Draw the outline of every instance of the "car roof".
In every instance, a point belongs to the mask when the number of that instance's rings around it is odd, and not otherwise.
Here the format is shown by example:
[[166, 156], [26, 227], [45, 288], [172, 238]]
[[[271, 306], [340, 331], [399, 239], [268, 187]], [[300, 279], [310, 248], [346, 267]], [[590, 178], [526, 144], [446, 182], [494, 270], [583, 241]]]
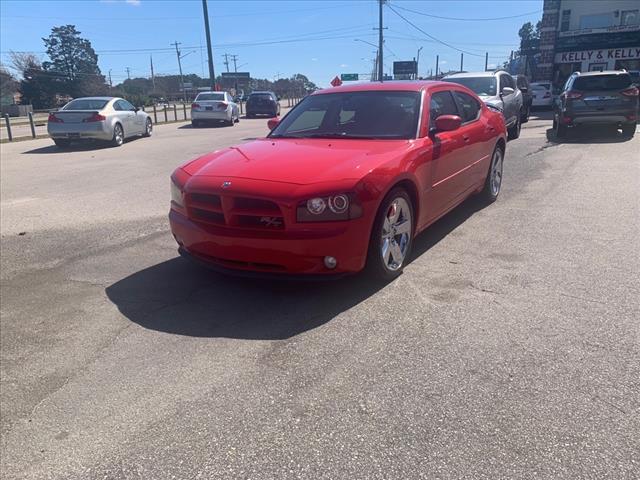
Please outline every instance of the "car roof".
[[100, 96], [96, 96], [94, 97], [81, 97], [75, 98], [71, 101], [76, 100], [100, 100], [109, 101], [111, 100], [120, 98], [120, 97]]
[[348, 85], [344, 85], [337, 87], [329, 87], [312, 93], [311, 95], [328, 94], [333, 93], [348, 92], [371, 91], [414, 91], [418, 92], [432, 88], [436, 86], [443, 85], [450, 88], [452, 83], [437, 81], [416, 80], [410, 81], [392, 80], [383, 82], [366, 82]]
[[[484, 77], [492, 77], [499, 73], [504, 71], [481, 71], [477, 72], [464, 72], [452, 74], [446, 76], [443, 78], [462, 78], [469, 77], [467, 78]], [[503, 73], [508, 73], [507, 71]]]
[[607, 71], [602, 71], [580, 72], [574, 72], [578, 75], [576, 76], [584, 77], [604, 75], [627, 75], [630, 73], [629, 72], [621, 70], [609, 70]]

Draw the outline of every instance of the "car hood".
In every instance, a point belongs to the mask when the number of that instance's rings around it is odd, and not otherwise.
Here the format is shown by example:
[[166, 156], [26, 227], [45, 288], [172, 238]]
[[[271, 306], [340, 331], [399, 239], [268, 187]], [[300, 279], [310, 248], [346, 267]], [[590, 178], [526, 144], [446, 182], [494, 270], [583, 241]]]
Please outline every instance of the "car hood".
[[196, 176], [211, 177], [240, 178], [288, 183], [302, 185], [331, 181], [362, 178], [372, 169], [399, 154], [406, 152], [411, 146], [412, 142], [408, 140], [302, 139], [273, 139], [265, 138], [211, 153], [193, 161], [183, 167], [188, 174]]

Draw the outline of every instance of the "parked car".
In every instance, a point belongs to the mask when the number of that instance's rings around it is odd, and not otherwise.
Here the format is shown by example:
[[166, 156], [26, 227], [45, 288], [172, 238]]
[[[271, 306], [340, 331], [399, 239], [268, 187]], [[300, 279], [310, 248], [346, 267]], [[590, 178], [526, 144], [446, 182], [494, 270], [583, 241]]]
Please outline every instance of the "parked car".
[[193, 127], [198, 127], [203, 124], [214, 122], [222, 122], [227, 125], [231, 126], [239, 122], [239, 107], [233, 100], [228, 92], [200, 92], [197, 96], [191, 106], [191, 123]]
[[625, 137], [634, 137], [638, 115], [639, 89], [632, 84], [631, 75], [625, 71], [603, 71], [601, 72], [575, 72], [568, 79], [554, 107], [553, 127], [558, 138], [566, 136], [567, 130], [585, 125], [608, 125], [620, 127]]
[[494, 202], [500, 193], [507, 132], [502, 114], [486, 106], [469, 88], [453, 83], [413, 81], [357, 84], [319, 91], [306, 97], [281, 120], [273, 117], [268, 123], [271, 132], [267, 137], [207, 154], [176, 169], [171, 178], [170, 225], [181, 254], [213, 268], [233, 272], [275, 275], [343, 275], [357, 272], [366, 267], [376, 276], [387, 280], [399, 274], [409, 258], [414, 237], [472, 194], [480, 194], [485, 201]]
[[523, 109], [521, 115], [521, 122], [524, 123], [528, 122], [532, 105], [533, 96], [531, 90], [529, 81], [526, 75], [519, 74], [515, 77], [517, 89], [522, 93], [523, 103]]
[[535, 82], [530, 84], [532, 95], [532, 107], [537, 108], [548, 108], [552, 107], [553, 103], [552, 86], [551, 82]]
[[280, 115], [280, 105], [277, 97], [275, 93], [266, 91], [254, 91], [249, 96], [246, 106], [246, 114], [247, 118], [251, 118], [257, 115], [269, 115], [273, 117]]
[[640, 88], [640, 70], [630, 70], [628, 73], [630, 74], [632, 83], [635, 86]]
[[72, 100], [60, 109], [49, 114], [47, 126], [48, 133], [58, 147], [67, 147], [73, 141], [90, 139], [108, 141], [114, 146], [121, 146], [126, 138], [139, 135], [148, 137], [152, 135], [153, 126], [150, 116], [126, 100], [116, 97], [86, 97]]
[[471, 72], [449, 75], [443, 78], [444, 81], [453, 82], [466, 86], [475, 92], [485, 103], [493, 105], [502, 111], [504, 116], [508, 131], [508, 139], [515, 139], [519, 137], [521, 128], [522, 119], [524, 112], [522, 93], [517, 87], [514, 79], [510, 74], [504, 71], [499, 71], [495, 72]]

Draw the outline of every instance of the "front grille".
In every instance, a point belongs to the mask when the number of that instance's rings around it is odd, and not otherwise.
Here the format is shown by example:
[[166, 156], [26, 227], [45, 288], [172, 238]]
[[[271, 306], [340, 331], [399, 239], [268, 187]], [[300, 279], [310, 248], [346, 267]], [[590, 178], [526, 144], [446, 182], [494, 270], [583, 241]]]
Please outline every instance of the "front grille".
[[209, 194], [197, 192], [187, 194], [185, 199], [189, 217], [195, 221], [210, 224], [252, 229], [271, 230], [281, 230], [285, 228], [283, 213], [278, 204], [273, 201], [250, 197], [239, 197], [228, 195]]

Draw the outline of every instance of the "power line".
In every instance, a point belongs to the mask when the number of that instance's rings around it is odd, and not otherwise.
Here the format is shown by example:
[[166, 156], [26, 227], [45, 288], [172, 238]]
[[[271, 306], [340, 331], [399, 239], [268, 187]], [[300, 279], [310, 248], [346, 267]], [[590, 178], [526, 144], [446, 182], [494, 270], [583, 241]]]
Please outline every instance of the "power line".
[[410, 9], [396, 5], [395, 8], [412, 13], [428, 17], [446, 20], [461, 21], [495, 21], [523, 17], [535, 14], [541, 13], [543, 10], [538, 10], [516, 15], [499, 17], [483, 18], [464, 18], [454, 17], [440, 16], [426, 13]]
[[472, 56], [480, 57], [484, 57], [484, 55], [473, 53], [456, 47], [433, 36], [428, 33], [413, 23], [401, 14], [388, 4], [387, 3], [387, 7], [407, 23], [422, 33], [436, 42], [458, 51], [462, 53], [465, 53]]

